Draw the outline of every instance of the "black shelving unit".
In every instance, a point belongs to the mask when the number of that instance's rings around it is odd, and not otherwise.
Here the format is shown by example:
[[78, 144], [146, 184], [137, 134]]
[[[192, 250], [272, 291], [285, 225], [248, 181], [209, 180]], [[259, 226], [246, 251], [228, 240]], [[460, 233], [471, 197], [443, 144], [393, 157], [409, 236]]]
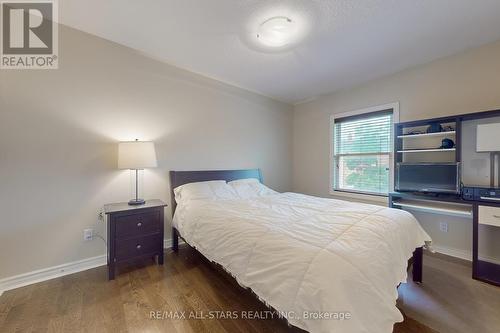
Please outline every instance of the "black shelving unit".
[[[461, 134], [462, 130], [461, 126], [462, 118], [461, 116], [455, 116], [451, 117], [446, 117], [420, 120], [416, 121], [404, 122], [395, 124], [394, 137], [394, 170], [396, 170], [397, 163], [403, 162], [405, 158], [404, 154], [415, 154], [428, 153], [437, 154], [454, 152], [454, 162], [461, 162]], [[454, 150], [450, 149], [440, 149], [437, 147], [426, 147], [429, 149], [405, 149], [404, 140], [418, 140], [422, 138], [428, 138], [430, 137], [452, 137], [455, 144]], [[419, 128], [424, 129], [435, 123], [443, 125], [452, 126], [453, 131], [446, 131], [434, 133], [408, 134], [411, 129]]]
[[[496, 117], [500, 117], [500, 110], [493, 110], [452, 116], [397, 123], [394, 128], [394, 170], [396, 170], [397, 163], [405, 161], [405, 154], [412, 154], [433, 154], [454, 153], [453, 157], [446, 162], [462, 162], [462, 125], [464, 121]], [[389, 206], [395, 208], [409, 208], [442, 214], [472, 217], [473, 225], [472, 278], [495, 285], [500, 286], [500, 265], [481, 260], [478, 253], [479, 235], [478, 231], [480, 217], [478, 211], [481, 206], [500, 207], [500, 202], [496, 203], [480, 201], [470, 201], [462, 199], [460, 195], [446, 195], [391, 192], [389, 196]], [[405, 152], [405, 140], [417, 140], [428, 137], [449, 136], [454, 136], [455, 150], [445, 150], [433, 149], [410, 152]], [[454, 132], [445, 132], [429, 134], [425, 133], [413, 135], [407, 133], [413, 128], [423, 129], [434, 123], [447, 124], [454, 124]], [[418, 162], [418, 158], [414, 158], [412, 162]], [[442, 207], [436, 208], [436, 204]], [[425, 202], [430, 203], [426, 206]]]

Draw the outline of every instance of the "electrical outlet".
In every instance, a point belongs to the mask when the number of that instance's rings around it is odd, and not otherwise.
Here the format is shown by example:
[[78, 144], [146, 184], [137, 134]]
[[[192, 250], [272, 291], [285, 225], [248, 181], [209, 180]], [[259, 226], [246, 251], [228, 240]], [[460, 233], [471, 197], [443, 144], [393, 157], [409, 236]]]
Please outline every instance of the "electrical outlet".
[[444, 232], [448, 232], [448, 223], [444, 222], [440, 222], [439, 226], [441, 231]]
[[83, 230], [84, 236], [83, 235], [84, 241], [89, 241], [93, 239], [93, 229], [85, 229]]

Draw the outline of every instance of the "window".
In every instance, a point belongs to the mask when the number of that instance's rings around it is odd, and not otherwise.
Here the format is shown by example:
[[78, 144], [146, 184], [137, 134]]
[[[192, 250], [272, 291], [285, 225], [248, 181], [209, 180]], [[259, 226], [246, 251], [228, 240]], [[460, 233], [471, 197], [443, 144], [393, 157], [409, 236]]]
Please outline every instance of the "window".
[[337, 191], [342, 191], [376, 195], [387, 195], [392, 186], [391, 182], [392, 168], [392, 141], [393, 115], [394, 107], [367, 112], [362, 110], [349, 115], [333, 118], [332, 128], [333, 132], [333, 142], [332, 167], [333, 179], [332, 190]]

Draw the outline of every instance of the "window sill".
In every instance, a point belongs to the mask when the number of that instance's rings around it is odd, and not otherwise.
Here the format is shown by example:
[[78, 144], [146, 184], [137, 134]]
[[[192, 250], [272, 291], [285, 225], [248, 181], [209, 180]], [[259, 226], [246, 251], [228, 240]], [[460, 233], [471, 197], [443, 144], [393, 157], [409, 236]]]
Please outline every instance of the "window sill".
[[351, 199], [354, 201], [367, 202], [373, 204], [388, 206], [388, 197], [384, 196], [371, 195], [369, 194], [353, 193], [349, 192], [341, 191], [330, 190], [330, 195], [342, 199], [346, 200], [347, 199]]

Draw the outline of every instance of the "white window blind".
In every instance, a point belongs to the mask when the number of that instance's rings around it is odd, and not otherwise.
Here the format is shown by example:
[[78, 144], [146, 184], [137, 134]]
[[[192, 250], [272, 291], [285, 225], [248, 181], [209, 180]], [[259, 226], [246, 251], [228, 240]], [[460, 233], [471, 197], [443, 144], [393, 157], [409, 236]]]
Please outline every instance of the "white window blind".
[[333, 137], [334, 143], [334, 182], [333, 186], [335, 190], [382, 195], [388, 195], [390, 180], [390, 167], [392, 144], [392, 128], [393, 122], [392, 110], [371, 113], [342, 118], [334, 120], [334, 133]]

